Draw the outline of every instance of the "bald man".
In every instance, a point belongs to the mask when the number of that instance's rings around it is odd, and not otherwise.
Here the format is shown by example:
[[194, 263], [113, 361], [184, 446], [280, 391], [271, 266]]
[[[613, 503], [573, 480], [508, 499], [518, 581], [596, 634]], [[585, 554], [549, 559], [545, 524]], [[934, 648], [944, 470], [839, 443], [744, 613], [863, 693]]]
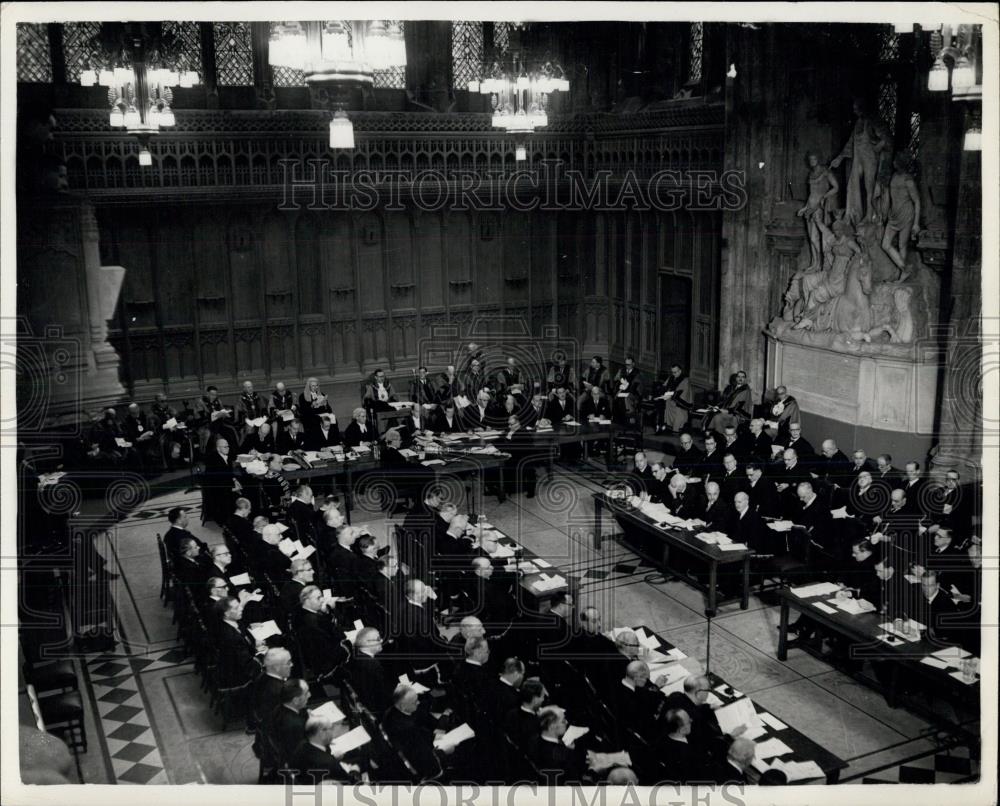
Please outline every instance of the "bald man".
[[665, 712], [666, 697], [650, 679], [650, 671], [648, 666], [643, 660], [632, 660], [626, 667], [625, 675], [614, 690], [614, 712], [619, 723], [633, 730], [648, 741], [652, 741], [661, 730], [660, 721]]
[[[691, 721], [691, 731], [688, 739], [695, 751], [705, 758], [717, 758], [725, 751], [734, 737], [723, 733], [714, 712], [707, 702], [712, 687], [708, 678], [700, 675], [691, 675], [684, 680], [682, 691], [676, 691], [667, 696], [665, 707], [665, 713], [677, 708], [686, 712]], [[739, 735], [747, 729], [742, 726], [735, 729], [734, 734]]]
[[275, 710], [281, 703], [281, 695], [284, 683], [291, 675], [293, 666], [290, 652], [286, 649], [278, 647], [268, 648], [262, 662], [264, 672], [253, 684], [250, 696], [250, 715], [252, 724], [270, 732], [270, 720]]
[[367, 626], [357, 634], [351, 659], [346, 667], [348, 678], [362, 704], [376, 717], [383, 715], [392, 704], [392, 696], [396, 683], [395, 677], [379, 657], [383, 649], [383, 640], [379, 630]]
[[696, 518], [703, 523], [705, 531], [721, 531], [726, 532], [726, 527], [732, 512], [732, 504], [721, 498], [721, 491], [720, 484], [714, 481], [710, 481], [704, 484], [704, 492], [693, 511]]

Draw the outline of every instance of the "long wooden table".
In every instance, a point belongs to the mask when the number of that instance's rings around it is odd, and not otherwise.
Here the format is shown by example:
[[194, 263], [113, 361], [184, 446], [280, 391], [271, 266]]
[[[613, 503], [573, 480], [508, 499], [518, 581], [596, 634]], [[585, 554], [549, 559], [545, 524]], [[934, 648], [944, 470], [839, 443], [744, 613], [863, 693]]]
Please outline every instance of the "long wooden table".
[[[877, 638], [887, 633], [878, 626], [890, 620], [884, 615], [874, 612], [851, 615], [828, 603], [836, 597], [832, 594], [808, 597], [801, 597], [784, 588], [779, 592], [780, 606], [780, 619], [777, 658], [782, 661], [787, 660], [789, 618], [791, 609], [795, 609], [817, 623], [822, 628], [842, 635], [856, 645], [852, 653], [856, 660], [866, 659], [890, 663], [891, 683], [884, 691], [889, 705], [895, 708], [899, 701], [901, 672], [920, 675], [931, 683], [936, 691], [977, 711], [980, 695], [980, 683], [977, 675], [974, 682], [966, 683], [951, 674], [960, 670], [955, 668], [941, 669], [925, 664], [922, 659], [953, 644], [928, 640], [925, 631], [917, 642], [900, 639], [891, 644]], [[908, 705], [937, 721], [941, 721], [942, 715], [925, 707], [925, 703], [919, 698], [908, 698]], [[823, 612], [816, 604], [823, 604], [834, 608], [834, 613]], [[869, 677], [856, 674], [854, 676], [870, 685], [875, 685]], [[952, 723], [951, 727], [963, 728]]]
[[[781, 718], [750, 699], [758, 715], [769, 714], [788, 727], [781, 730], [775, 730], [765, 722], [767, 733], [754, 741], [759, 742], [772, 738], [779, 739], [792, 749], [792, 753], [781, 756], [782, 760], [802, 762], [811, 760], [816, 762], [823, 772], [827, 783], [834, 784], [838, 782], [841, 770], [847, 767], [848, 763], [815, 742], [792, 726], [787, 719]], [[710, 671], [707, 675], [713, 688], [713, 693], [725, 706], [747, 695], [737, 692], [728, 682]], [[641, 629], [658, 640], [661, 645], [659, 651], [668, 651], [675, 648], [673, 644], [647, 627], [640, 625], [633, 630]], [[794, 782], [803, 785], [821, 783], [822, 779], [815, 778]]]
[[595, 513], [594, 547], [600, 550], [602, 543], [602, 530], [603, 510], [607, 509], [624, 523], [634, 527], [644, 534], [654, 537], [662, 543], [662, 557], [656, 558], [665, 569], [669, 569], [670, 551], [674, 549], [693, 556], [705, 562], [708, 567], [709, 578], [707, 586], [685, 577], [706, 592], [708, 599], [707, 608], [714, 613], [718, 603], [718, 566], [736, 565], [740, 567], [742, 578], [741, 609], [747, 609], [749, 604], [749, 582], [750, 550], [723, 551], [718, 546], [706, 543], [695, 537], [696, 531], [659, 526], [656, 521], [639, 511], [612, 499], [604, 491], [593, 493]]

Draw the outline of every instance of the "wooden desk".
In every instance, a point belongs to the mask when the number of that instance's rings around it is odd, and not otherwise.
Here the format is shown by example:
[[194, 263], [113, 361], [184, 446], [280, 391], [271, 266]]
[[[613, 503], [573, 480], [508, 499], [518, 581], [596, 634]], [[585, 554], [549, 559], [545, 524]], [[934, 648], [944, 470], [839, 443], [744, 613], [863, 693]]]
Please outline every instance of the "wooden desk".
[[[835, 613], [826, 613], [816, 607], [817, 602], [825, 604], [836, 597], [831, 594], [805, 598], [797, 596], [786, 587], [779, 591], [780, 607], [779, 641], [776, 658], [782, 661], [787, 660], [789, 615], [792, 608], [809, 617], [824, 629], [838, 633], [859, 645], [853, 654], [855, 658], [891, 663], [891, 684], [884, 693], [890, 706], [896, 707], [899, 699], [900, 671], [919, 675], [931, 682], [935, 690], [978, 711], [980, 692], [980, 681], [967, 684], [951, 676], [956, 669], [938, 669], [923, 663], [921, 659], [943, 648], [954, 644], [929, 641], [924, 631], [919, 641], [902, 640], [892, 645], [875, 638], [885, 632], [878, 626], [888, 621], [887, 617], [876, 612], [851, 615], [837, 609]], [[909, 705], [934, 720], [941, 721], [941, 714], [927, 708], [924, 702], [917, 698], [908, 698]], [[853, 674], [856, 678], [874, 687], [880, 688], [869, 677]]]
[[[793, 727], [788, 720], [772, 715], [787, 726], [784, 730], [775, 730], [765, 723], [768, 733], [754, 741], [760, 742], [772, 737], [779, 739], [792, 749], [792, 754], [783, 755], [781, 759], [802, 762], [810, 760], [815, 761], [823, 771], [827, 783], [834, 784], [838, 782], [841, 770], [849, 764], [830, 752]], [[716, 674], [709, 672], [707, 676], [712, 686], [714, 695], [726, 705], [742, 697], [735, 696], [733, 687]], [[675, 647], [646, 626], [638, 625], [635, 630], [642, 629], [661, 643], [660, 651], [666, 651]], [[822, 783], [821, 779], [807, 779], [794, 783], [804, 785]], [[754, 710], [759, 714], [772, 713], [754, 701]]]
[[717, 609], [718, 595], [717, 591], [718, 569], [719, 565], [742, 565], [742, 578], [741, 609], [747, 609], [749, 602], [749, 580], [750, 550], [723, 551], [718, 546], [707, 544], [695, 537], [696, 532], [684, 529], [662, 528], [653, 520], [638, 510], [632, 509], [609, 498], [605, 492], [597, 492], [593, 494], [595, 513], [594, 548], [601, 549], [602, 514], [605, 508], [628, 524], [661, 541], [663, 546], [663, 553], [659, 561], [664, 568], [669, 569], [669, 556], [671, 548], [694, 556], [708, 564], [709, 578], [707, 587], [687, 579], [706, 592], [708, 599], [707, 608], [713, 612]]

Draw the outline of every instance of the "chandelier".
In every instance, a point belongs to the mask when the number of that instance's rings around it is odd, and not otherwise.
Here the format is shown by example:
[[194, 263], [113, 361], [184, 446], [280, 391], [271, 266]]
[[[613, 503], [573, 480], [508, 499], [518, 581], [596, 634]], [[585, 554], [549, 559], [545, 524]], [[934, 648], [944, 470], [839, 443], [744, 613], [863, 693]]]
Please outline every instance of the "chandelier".
[[510, 58], [509, 70], [503, 68], [495, 60], [479, 80], [469, 81], [468, 91], [490, 96], [492, 111], [491, 126], [514, 133], [529, 133], [548, 124], [547, 110], [549, 97], [553, 92], [569, 92], [569, 82], [562, 67], [551, 61], [545, 61], [531, 68], [516, 55]]
[[950, 74], [950, 87], [955, 97], [967, 94], [977, 86], [981, 80], [977, 80], [977, 67], [981, 65], [981, 26], [967, 25], [942, 25], [931, 31], [930, 48], [935, 61], [928, 74], [928, 91], [941, 92], [949, 90], [949, 72]]
[[152, 157], [148, 148], [149, 138], [163, 127], [173, 127], [176, 121], [171, 105], [174, 87], [190, 88], [201, 82], [198, 72], [192, 69], [186, 54], [181, 51], [173, 36], [156, 25], [141, 23], [104, 23], [92, 44], [91, 52], [80, 73], [80, 85], [85, 86], [103, 86], [108, 88], [109, 125], [114, 128], [123, 128], [138, 137], [140, 143], [139, 164], [144, 167], [152, 165]]
[[329, 123], [329, 146], [338, 149], [354, 149], [353, 125], [346, 111], [350, 88], [369, 87], [374, 83], [374, 71], [407, 64], [402, 21], [385, 20], [339, 20], [272, 23], [269, 40], [269, 61], [271, 65], [303, 70], [307, 84], [324, 87], [335, 95], [334, 114]]

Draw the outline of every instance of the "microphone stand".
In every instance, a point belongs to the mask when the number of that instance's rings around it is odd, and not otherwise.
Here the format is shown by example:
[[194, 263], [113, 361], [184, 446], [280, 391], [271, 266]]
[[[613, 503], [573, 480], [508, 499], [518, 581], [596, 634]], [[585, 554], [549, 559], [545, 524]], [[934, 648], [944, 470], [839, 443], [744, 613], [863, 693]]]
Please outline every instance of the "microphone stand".
[[709, 675], [710, 669], [711, 645], [711, 631], [712, 619], [715, 617], [716, 613], [715, 609], [710, 608], [706, 608], [704, 612], [707, 620], [706, 631], [706, 647], [705, 670], [705, 675]]

